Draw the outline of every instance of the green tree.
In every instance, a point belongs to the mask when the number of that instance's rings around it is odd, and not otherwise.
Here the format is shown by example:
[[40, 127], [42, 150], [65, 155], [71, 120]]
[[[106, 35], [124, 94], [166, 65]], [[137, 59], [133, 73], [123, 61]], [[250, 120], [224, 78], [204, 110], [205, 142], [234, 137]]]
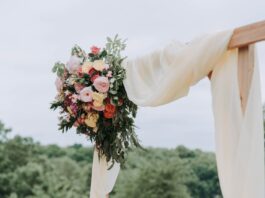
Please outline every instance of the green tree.
[[[66, 147], [61, 147], [57, 145], [50, 145], [44, 146], [35, 141], [31, 138], [16, 136], [9, 138], [10, 129], [7, 129], [1, 121], [0, 124], [0, 198], [81, 198], [88, 197], [89, 193], [93, 152], [93, 148], [77, 144]], [[183, 146], [180, 146], [175, 149], [153, 148], [146, 148], [146, 151], [136, 149], [128, 155], [126, 168], [121, 171], [116, 185], [111, 195], [112, 198], [133, 198], [137, 197], [142, 198], [211, 198], [221, 196], [216, 167], [214, 154], [200, 151], [201, 150], [191, 150]]]
[[11, 128], [6, 128], [3, 122], [0, 121], [0, 143], [2, 143], [7, 140], [7, 136], [10, 131], [11, 133]]

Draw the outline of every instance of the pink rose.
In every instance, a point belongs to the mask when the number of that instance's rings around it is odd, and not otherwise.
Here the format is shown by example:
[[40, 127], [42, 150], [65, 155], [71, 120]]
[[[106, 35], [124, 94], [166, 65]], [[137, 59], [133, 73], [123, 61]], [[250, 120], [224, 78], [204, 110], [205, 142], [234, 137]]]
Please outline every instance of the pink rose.
[[56, 87], [58, 92], [61, 92], [63, 88], [63, 83], [61, 79], [59, 78], [57, 78], [55, 82]]
[[68, 64], [66, 64], [69, 71], [69, 73], [74, 74], [72, 73], [77, 73], [78, 70], [81, 66], [82, 59], [76, 56], [71, 56], [69, 61], [66, 63]]
[[100, 48], [96, 47], [97, 46], [93, 46], [89, 49], [91, 49], [91, 53], [95, 55], [96, 55], [100, 52]]
[[84, 102], [91, 102], [92, 100], [92, 96], [93, 90], [92, 92], [91, 87], [87, 87], [83, 88], [80, 92], [80, 100]]
[[101, 77], [96, 78], [94, 81], [93, 85], [96, 89], [97, 90], [102, 93], [104, 93], [108, 91], [109, 89], [109, 81], [107, 77], [103, 77], [99, 76]]
[[81, 93], [80, 92], [84, 87], [84, 85], [77, 83], [76, 84], [75, 82], [74, 87], [77, 93]]

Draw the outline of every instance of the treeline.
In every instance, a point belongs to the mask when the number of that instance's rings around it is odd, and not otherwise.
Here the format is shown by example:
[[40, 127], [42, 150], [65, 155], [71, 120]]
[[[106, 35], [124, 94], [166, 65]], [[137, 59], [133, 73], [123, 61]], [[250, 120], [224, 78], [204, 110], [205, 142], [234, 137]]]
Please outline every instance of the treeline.
[[[19, 136], [8, 138], [9, 131], [0, 121], [0, 198], [88, 198], [89, 194], [92, 160], [93, 149], [79, 144], [63, 148], [56, 145], [43, 146], [32, 139]], [[176, 149], [147, 148], [147, 151], [140, 150], [136, 150], [130, 153], [126, 168], [121, 171], [117, 182], [115, 188], [110, 197], [113, 198], [214, 198], [221, 197], [214, 154], [200, 151], [201, 150], [191, 150], [179, 145]]]

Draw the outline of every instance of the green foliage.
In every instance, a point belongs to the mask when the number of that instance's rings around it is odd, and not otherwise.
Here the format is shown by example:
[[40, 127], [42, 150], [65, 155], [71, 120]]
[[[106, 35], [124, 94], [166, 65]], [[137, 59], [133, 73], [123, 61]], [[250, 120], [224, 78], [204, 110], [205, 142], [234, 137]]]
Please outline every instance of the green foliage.
[[191, 197], [185, 184], [186, 177], [189, 176], [189, 171], [184, 165], [182, 161], [178, 158], [170, 158], [162, 161], [152, 160], [143, 167], [139, 170], [134, 178], [129, 182], [123, 184], [124, 188], [119, 189], [117, 197], [123, 197], [154, 198], [186, 198]]
[[113, 39], [112, 39], [109, 37], [107, 37], [106, 50], [109, 55], [108, 56], [109, 60], [112, 61], [113, 61], [113, 58], [121, 59], [121, 51], [123, 51], [126, 47], [126, 40], [127, 39], [123, 40], [118, 37], [118, 35], [117, 33]]
[[52, 69], [52, 72], [57, 74], [58, 77], [62, 77], [64, 73], [65, 67], [65, 65], [64, 64], [60, 62], [56, 62]]
[[128, 197], [131, 198], [137, 197], [142, 198], [161, 198], [159, 197], [168, 198], [210, 198], [221, 197], [221, 193], [218, 180], [214, 154], [210, 153], [206, 153], [199, 150], [190, 150], [182, 146], [172, 150], [164, 149], [147, 148], [147, 152], [138, 150], [129, 155], [128, 164], [127, 168], [122, 171], [118, 179], [117, 184], [113, 193], [113, 197], [118, 198]]
[[72, 48], [71, 53], [72, 57], [74, 55], [80, 58], [84, 59], [86, 57], [86, 53], [80, 46], [76, 45]]
[[[49, 145], [45, 146], [41, 145], [30, 138], [16, 136], [12, 138], [5, 138], [5, 141], [0, 141], [0, 198], [84, 198], [89, 196], [91, 173], [93, 154], [93, 149], [89, 147], [85, 147], [80, 144], [76, 144], [66, 147], [60, 147], [56, 145]], [[214, 198], [221, 197], [215, 162], [214, 154], [203, 152], [199, 150], [191, 150], [181, 146], [174, 149], [148, 148], [145, 150], [138, 149], [130, 153], [125, 169], [121, 171], [114, 189], [110, 196], [112, 198], [136, 198]], [[0, 134], [4, 133], [8, 131], [2, 123], [0, 130]]]
[[3, 124], [0, 120], [0, 143], [6, 141], [7, 140], [7, 136], [8, 134], [11, 130], [11, 128], [6, 128], [4, 124], [4, 122]]

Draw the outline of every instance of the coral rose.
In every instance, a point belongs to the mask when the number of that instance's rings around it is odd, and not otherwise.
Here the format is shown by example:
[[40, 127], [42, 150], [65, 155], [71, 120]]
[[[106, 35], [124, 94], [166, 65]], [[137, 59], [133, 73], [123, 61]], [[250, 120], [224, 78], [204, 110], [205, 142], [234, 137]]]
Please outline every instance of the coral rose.
[[109, 103], [110, 104], [106, 104], [105, 106], [104, 117], [108, 119], [109, 119], [113, 118], [116, 111], [116, 107], [113, 105]]
[[108, 119], [109, 119], [113, 118], [114, 114], [110, 112], [104, 111], [104, 117]]
[[105, 107], [105, 111], [112, 113], [114, 113], [116, 111], [116, 107], [115, 106], [111, 104], [107, 104]]

